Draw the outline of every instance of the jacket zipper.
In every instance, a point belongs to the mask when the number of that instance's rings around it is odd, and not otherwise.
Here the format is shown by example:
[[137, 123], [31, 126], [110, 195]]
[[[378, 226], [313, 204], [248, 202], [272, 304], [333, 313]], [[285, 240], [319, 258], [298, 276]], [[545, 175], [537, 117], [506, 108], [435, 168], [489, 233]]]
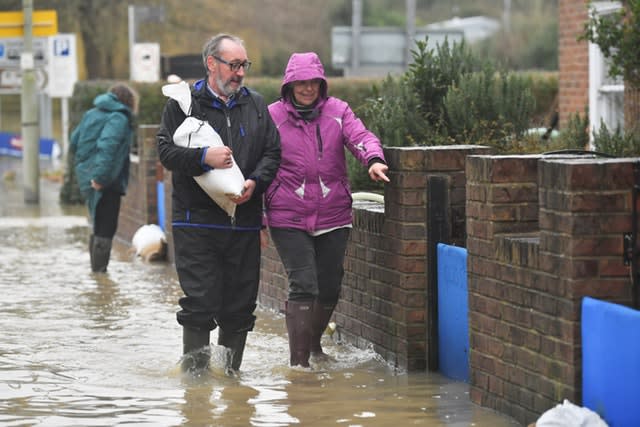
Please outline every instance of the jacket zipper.
[[322, 159], [323, 155], [323, 143], [322, 139], [319, 125], [316, 125], [316, 134], [318, 149], [318, 159]]
[[[229, 147], [232, 147], [232, 143], [233, 139], [232, 138], [231, 123], [230, 116], [228, 108], [224, 107], [223, 110], [225, 115], [227, 127], [227, 132], [229, 144]], [[235, 215], [230, 217], [230, 220], [232, 229], [235, 228], [236, 222], [236, 220]]]
[[230, 119], [229, 110], [226, 108], [223, 109], [225, 115], [227, 126], [227, 133], [229, 141], [229, 145], [231, 148], [232, 142], [231, 123]]

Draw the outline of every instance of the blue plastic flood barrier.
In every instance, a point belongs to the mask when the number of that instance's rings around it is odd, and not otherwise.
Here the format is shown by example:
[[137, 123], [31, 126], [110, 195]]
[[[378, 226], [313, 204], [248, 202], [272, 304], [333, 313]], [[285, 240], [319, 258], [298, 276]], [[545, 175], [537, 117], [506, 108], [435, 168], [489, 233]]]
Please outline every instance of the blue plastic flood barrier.
[[582, 302], [582, 319], [581, 323], [583, 384], [582, 394], [584, 406], [596, 412], [612, 427], [625, 427], [640, 426], [640, 312], [625, 306], [585, 297]]
[[469, 382], [469, 348], [468, 315], [467, 257], [467, 249], [440, 243], [437, 246], [438, 307], [439, 367], [442, 374], [450, 378], [461, 381]]
[[164, 185], [163, 181], [157, 181], [156, 189], [157, 193], [157, 212], [159, 227], [165, 232], [165, 220]]

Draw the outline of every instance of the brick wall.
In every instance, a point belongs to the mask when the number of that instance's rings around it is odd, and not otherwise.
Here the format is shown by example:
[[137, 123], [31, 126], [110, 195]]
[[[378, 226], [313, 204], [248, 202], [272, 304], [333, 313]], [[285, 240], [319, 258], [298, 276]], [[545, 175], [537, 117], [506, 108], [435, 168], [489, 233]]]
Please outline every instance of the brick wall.
[[581, 404], [581, 343], [579, 318], [582, 297], [589, 296], [626, 304], [631, 302], [629, 267], [623, 263], [623, 233], [631, 230], [633, 163], [628, 159], [615, 160], [556, 158], [532, 156], [473, 156], [467, 160], [467, 207], [471, 398], [474, 402], [509, 415], [526, 424], [535, 421], [540, 414], [565, 399]]
[[158, 220], [157, 207], [157, 187], [158, 159], [155, 138], [157, 126], [139, 126], [137, 131], [138, 155], [132, 155], [130, 168], [129, 183], [126, 195], [122, 199], [117, 232], [115, 238], [123, 243], [130, 243], [133, 236], [139, 227], [146, 224], [157, 224]]
[[584, 25], [588, 18], [588, 6], [589, 0], [559, 0], [558, 7], [559, 53], [559, 76], [558, 99], [558, 109], [560, 117], [560, 127], [565, 126], [572, 114], [579, 113], [583, 118], [585, 115], [585, 109], [588, 105], [589, 72], [588, 65], [588, 42], [576, 40], [582, 31]]
[[[535, 421], [540, 414], [566, 399], [581, 404], [581, 364], [580, 307], [583, 295], [625, 304], [631, 304], [630, 267], [623, 263], [623, 234], [631, 231], [632, 218], [633, 159], [607, 159], [533, 155], [517, 156], [492, 156], [488, 148], [475, 146], [430, 147], [385, 148], [392, 182], [385, 186], [385, 204], [363, 203], [354, 206], [354, 225], [348, 246], [342, 295], [333, 317], [346, 341], [361, 347], [372, 346], [377, 353], [399, 368], [411, 370], [437, 369], [433, 331], [437, 326], [434, 316], [433, 270], [430, 266], [436, 241], [466, 246], [468, 250], [469, 325], [470, 351], [470, 395], [473, 402], [511, 416], [524, 424]], [[126, 239], [135, 227], [153, 221], [156, 207], [155, 190], [156, 177], [155, 130], [141, 130], [141, 162], [132, 169], [131, 183], [121, 217], [122, 239]], [[287, 280], [276, 250], [270, 245], [263, 250], [259, 302], [267, 308], [279, 310], [287, 297]], [[171, 173], [164, 172], [167, 230], [171, 257], [172, 253], [170, 222]], [[434, 183], [444, 184], [444, 195], [437, 203], [434, 197]], [[446, 225], [440, 230], [431, 226], [437, 219]]]

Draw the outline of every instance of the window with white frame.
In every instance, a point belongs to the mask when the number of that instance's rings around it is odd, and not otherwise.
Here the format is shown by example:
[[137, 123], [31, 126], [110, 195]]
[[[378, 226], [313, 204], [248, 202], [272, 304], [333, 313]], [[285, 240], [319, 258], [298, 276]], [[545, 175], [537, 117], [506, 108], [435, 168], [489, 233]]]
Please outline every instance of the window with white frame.
[[[599, 47], [593, 43], [589, 43], [589, 120], [591, 128], [590, 139], [593, 140], [593, 132], [598, 132], [603, 122], [609, 131], [623, 130], [624, 118], [624, 83], [622, 77], [613, 79], [609, 75], [609, 60], [604, 57]], [[619, 1], [598, 1], [590, 3], [591, 13], [600, 18], [620, 10], [622, 6]]]

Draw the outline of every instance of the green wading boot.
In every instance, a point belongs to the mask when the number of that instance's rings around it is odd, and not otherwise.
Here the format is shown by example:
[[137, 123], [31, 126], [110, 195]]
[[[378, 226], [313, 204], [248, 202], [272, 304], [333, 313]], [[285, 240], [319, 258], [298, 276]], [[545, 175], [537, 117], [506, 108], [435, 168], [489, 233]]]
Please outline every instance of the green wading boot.
[[88, 246], [90, 257], [90, 264], [93, 272], [94, 260], [94, 253], [93, 248], [94, 236], [95, 235], [91, 234], [89, 240], [89, 248]]
[[91, 267], [92, 271], [98, 273], [98, 272], [102, 273], [106, 272], [109, 263], [112, 244], [112, 239], [93, 235], [90, 236], [90, 251]]
[[183, 356], [181, 365], [182, 371], [196, 374], [207, 369], [209, 365], [211, 352], [209, 347], [210, 341], [210, 331], [206, 330], [200, 330], [183, 327]]
[[232, 376], [236, 375], [240, 368], [242, 362], [245, 345], [247, 337], [247, 331], [237, 332], [226, 332], [222, 329], [219, 329], [218, 336], [218, 345], [225, 347], [225, 374]]
[[290, 357], [290, 366], [294, 366], [309, 367], [309, 361], [311, 346], [313, 303], [312, 301], [286, 301], [286, 313], [285, 317], [287, 330], [289, 339]]

